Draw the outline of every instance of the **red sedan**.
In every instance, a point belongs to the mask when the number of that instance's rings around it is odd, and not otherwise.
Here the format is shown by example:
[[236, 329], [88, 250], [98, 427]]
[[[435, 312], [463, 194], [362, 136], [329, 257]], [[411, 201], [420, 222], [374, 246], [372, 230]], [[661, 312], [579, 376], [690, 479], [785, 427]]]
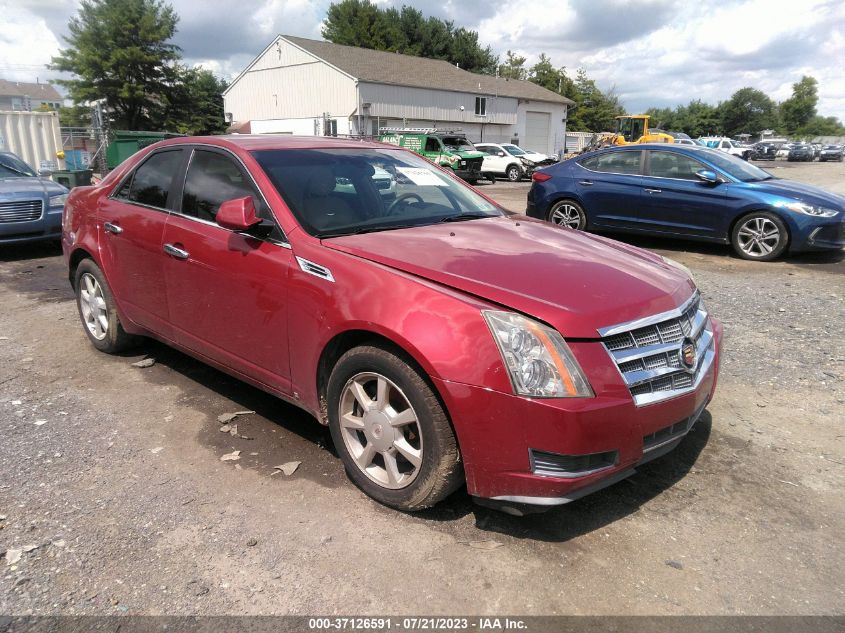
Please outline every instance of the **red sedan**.
[[677, 446], [712, 398], [717, 381], [721, 325], [708, 315], [692, 279], [681, 266], [635, 247], [504, 212], [496, 203], [410, 151], [380, 144], [325, 138], [235, 136], [173, 139], [153, 145], [128, 160], [96, 186], [74, 188], [63, 216], [63, 248], [85, 332], [96, 349], [112, 354], [149, 335], [304, 409], [328, 426], [352, 482], [377, 501], [406, 511], [432, 506], [465, 483], [470, 495], [514, 513], [566, 503], [632, 474], [636, 466]]

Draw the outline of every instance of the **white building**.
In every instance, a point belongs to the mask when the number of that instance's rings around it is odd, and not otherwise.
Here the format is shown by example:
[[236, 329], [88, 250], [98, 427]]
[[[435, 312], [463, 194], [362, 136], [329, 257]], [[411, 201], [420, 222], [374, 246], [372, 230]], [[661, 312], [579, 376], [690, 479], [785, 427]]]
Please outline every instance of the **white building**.
[[441, 129], [461, 129], [474, 142], [513, 142], [527, 149], [548, 154], [554, 153], [563, 147], [568, 106], [573, 101], [532, 83], [467, 72], [445, 61], [423, 58], [280, 35], [234, 80], [224, 93], [224, 107], [228, 120], [241, 132], [313, 135], [377, 135], [380, 127], [435, 127]]

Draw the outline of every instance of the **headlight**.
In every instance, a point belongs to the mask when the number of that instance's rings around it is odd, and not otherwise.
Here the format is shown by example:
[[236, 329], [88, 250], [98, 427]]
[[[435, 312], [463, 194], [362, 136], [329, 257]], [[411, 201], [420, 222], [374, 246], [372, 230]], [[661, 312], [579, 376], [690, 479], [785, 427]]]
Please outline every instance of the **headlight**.
[[68, 198], [68, 194], [67, 193], [63, 194], [54, 196], [50, 196], [49, 201], [49, 207], [63, 207], [66, 202]]
[[794, 202], [782, 202], [776, 203], [776, 206], [787, 209], [791, 211], [811, 216], [828, 218], [837, 215], [838, 211], [833, 209], [819, 206], [815, 206], [805, 203], [796, 201]]
[[547, 398], [590, 397], [594, 395], [574, 356], [560, 334], [551, 328], [516, 313], [496, 311], [481, 311], [493, 335], [509, 374], [515, 393], [519, 395]]

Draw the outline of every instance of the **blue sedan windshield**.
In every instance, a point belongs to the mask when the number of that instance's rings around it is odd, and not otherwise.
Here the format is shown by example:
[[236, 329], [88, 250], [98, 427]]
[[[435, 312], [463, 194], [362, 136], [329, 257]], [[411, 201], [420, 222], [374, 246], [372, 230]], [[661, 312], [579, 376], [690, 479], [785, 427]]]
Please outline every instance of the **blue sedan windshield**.
[[718, 150], [706, 149], [701, 152], [702, 157], [724, 172], [736, 179], [745, 182], [750, 182], [773, 179], [773, 176], [767, 172], [741, 159], [734, 156]]
[[35, 172], [15, 155], [10, 153], [0, 152], [0, 178], [5, 177], [36, 176]]

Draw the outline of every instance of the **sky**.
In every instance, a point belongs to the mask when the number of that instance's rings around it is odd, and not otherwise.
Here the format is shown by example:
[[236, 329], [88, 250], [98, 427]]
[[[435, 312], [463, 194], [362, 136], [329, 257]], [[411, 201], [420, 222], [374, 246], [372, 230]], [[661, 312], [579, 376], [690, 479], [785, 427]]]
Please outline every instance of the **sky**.
[[[614, 89], [629, 112], [680, 104], [696, 99], [715, 104], [745, 86], [757, 87], [779, 102], [791, 96], [792, 84], [809, 74], [819, 81], [818, 113], [845, 121], [845, 2], [841, 0], [720, 0], [716, 3], [687, 0], [572, 0], [493, 3], [486, 0], [446, 0], [436, 3], [413, 0], [378, 0], [380, 6], [411, 4], [426, 14], [446, 19], [478, 32], [481, 41], [504, 59], [507, 49], [527, 57], [529, 65], [545, 52], [556, 66], [566, 66], [571, 77], [582, 66], [602, 90]], [[180, 17], [175, 43], [181, 46], [186, 63], [202, 65], [231, 80], [279, 33], [318, 39], [330, 0], [170, 0]], [[23, 81], [46, 80], [57, 76], [43, 67], [64, 46], [68, 20], [78, 10], [78, 0], [0, 0], [0, 78]]]

